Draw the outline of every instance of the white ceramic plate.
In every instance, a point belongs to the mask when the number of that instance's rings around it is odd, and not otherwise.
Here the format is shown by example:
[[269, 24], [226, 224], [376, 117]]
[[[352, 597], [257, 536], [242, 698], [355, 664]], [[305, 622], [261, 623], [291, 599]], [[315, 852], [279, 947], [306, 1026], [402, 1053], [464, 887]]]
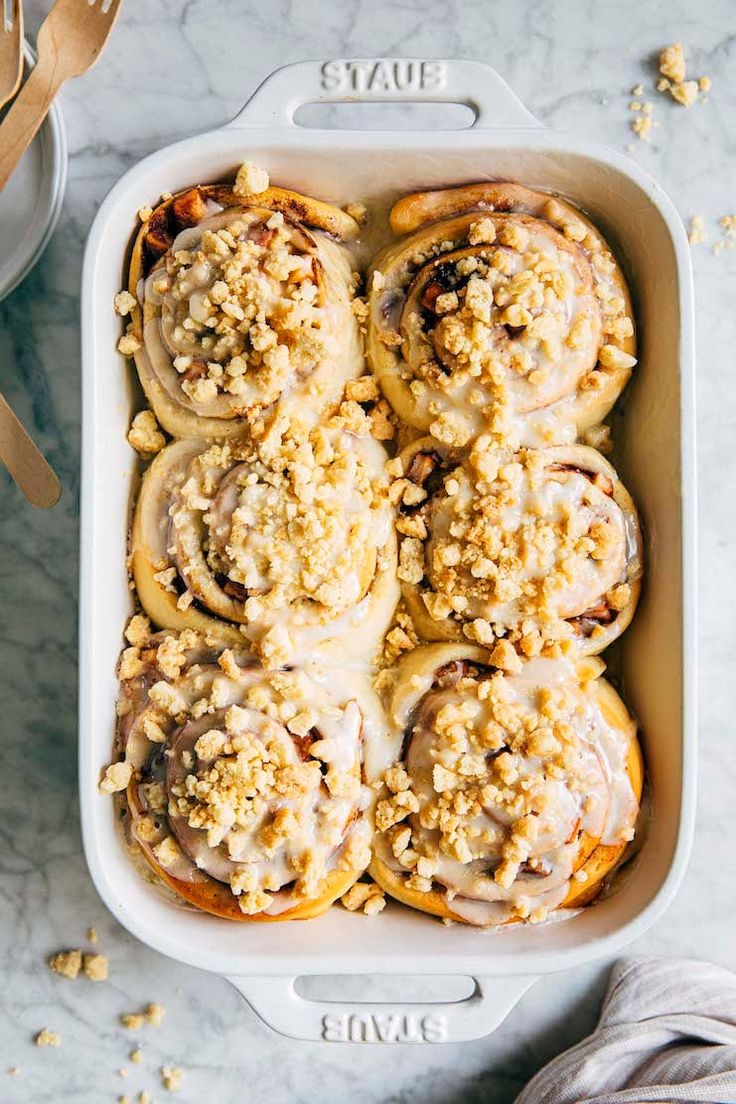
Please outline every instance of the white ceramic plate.
[[[6, 186], [0, 193], [0, 301], [12, 292], [28, 273], [42, 254], [58, 221], [65, 189], [67, 165], [67, 153], [65, 133], [59, 104], [55, 102], [41, 128]], [[26, 42], [24, 48], [26, 77], [35, 63], [35, 55]]]

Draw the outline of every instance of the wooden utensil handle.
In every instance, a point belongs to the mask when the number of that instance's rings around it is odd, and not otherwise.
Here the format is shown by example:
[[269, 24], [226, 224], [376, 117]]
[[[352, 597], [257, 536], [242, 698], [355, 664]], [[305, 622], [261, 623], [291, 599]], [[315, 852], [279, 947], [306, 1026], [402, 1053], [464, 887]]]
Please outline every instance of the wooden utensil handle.
[[61, 495], [61, 487], [55, 474], [2, 395], [0, 395], [0, 458], [27, 499], [35, 506], [45, 508], [55, 505]]
[[28, 78], [0, 126], [0, 192], [2, 190], [45, 119], [54, 98], [65, 77], [53, 60], [50, 64], [40, 59]]

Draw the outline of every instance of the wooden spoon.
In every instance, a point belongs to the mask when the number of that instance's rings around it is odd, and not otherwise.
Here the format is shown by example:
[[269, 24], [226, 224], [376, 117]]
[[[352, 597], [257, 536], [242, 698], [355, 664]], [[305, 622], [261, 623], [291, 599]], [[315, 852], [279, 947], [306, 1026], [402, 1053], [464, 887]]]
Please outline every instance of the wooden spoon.
[[37, 41], [38, 61], [0, 126], [0, 191], [4, 187], [44, 120], [58, 90], [66, 79], [80, 75], [89, 69], [98, 59], [116, 18], [121, 0], [58, 0], [39, 30]]
[[4, 398], [0, 393], [0, 459], [5, 465], [14, 480], [26, 497], [35, 507], [46, 508], [54, 506], [61, 496], [61, 488], [57, 477]]

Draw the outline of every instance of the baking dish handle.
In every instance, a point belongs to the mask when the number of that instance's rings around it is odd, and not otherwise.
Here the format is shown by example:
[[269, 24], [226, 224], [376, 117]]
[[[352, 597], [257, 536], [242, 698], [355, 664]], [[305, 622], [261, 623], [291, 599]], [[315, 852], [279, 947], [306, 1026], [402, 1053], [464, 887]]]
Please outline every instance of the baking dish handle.
[[474, 977], [474, 990], [469, 997], [457, 1001], [434, 1003], [412, 1003], [348, 1002], [307, 999], [296, 992], [296, 977], [231, 977], [227, 979], [240, 991], [250, 1006], [264, 1022], [281, 1034], [292, 1038], [311, 1041], [381, 1043], [433, 1043], [469, 1041], [485, 1036], [499, 1026], [536, 978], [528, 976]]
[[466, 60], [373, 58], [369, 59], [309, 61], [287, 65], [275, 71], [259, 86], [240, 112], [227, 126], [231, 128], [270, 127], [297, 127], [293, 117], [299, 108], [310, 103], [365, 102], [443, 102], [466, 104], [475, 114], [474, 127], [537, 127], [541, 126], [497, 72], [481, 62]]

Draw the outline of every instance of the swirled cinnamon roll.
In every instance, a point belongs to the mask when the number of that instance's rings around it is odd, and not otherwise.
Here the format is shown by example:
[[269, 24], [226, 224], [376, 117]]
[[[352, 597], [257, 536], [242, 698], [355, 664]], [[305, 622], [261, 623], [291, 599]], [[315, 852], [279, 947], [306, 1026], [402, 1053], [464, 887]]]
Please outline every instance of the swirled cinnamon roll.
[[525, 655], [538, 654], [547, 641], [574, 640], [583, 654], [598, 653], [620, 635], [632, 618], [640, 592], [642, 568], [642, 540], [635, 506], [612, 466], [596, 450], [579, 445], [513, 452], [496, 449], [483, 434], [462, 458], [427, 436], [404, 448], [398, 463], [404, 473], [392, 486], [391, 495], [399, 503], [400, 565], [401, 592], [420, 636], [427, 640], [469, 640], [489, 646], [496, 637], [509, 637]]
[[581, 213], [562, 200], [514, 184], [487, 183], [411, 195], [399, 201], [391, 211], [392, 230], [405, 236], [378, 255], [369, 274], [370, 310], [367, 351], [374, 372], [393, 409], [406, 422], [450, 446], [463, 447], [481, 432], [493, 431], [515, 446], [567, 443], [602, 420], [625, 385], [636, 362], [634, 332], [629, 294], [621, 270], [600, 232]]
[[107, 770], [99, 788], [104, 792], [121, 791], [124, 824], [134, 851], [180, 899], [209, 913], [235, 920], [303, 919], [320, 914], [355, 882], [370, 858], [372, 791], [361, 781], [364, 744], [382, 738], [383, 715], [369, 688], [353, 674], [336, 686], [318, 668], [265, 671], [239, 652], [210, 650], [193, 630], [149, 636], [145, 618], [134, 617], [127, 634], [138, 643], [124, 651], [120, 665], [121, 691], [115, 761]]
[[265, 178], [257, 195], [245, 195], [228, 185], [208, 185], [189, 189], [161, 202], [145, 221], [135, 242], [130, 267], [131, 323], [120, 350], [134, 355], [142, 386], [160, 424], [174, 437], [225, 437], [249, 432], [259, 434], [276, 410], [315, 425], [318, 414], [338, 402], [345, 382], [363, 371], [361, 341], [352, 308], [353, 279], [349, 255], [341, 242], [357, 235], [358, 223], [336, 207], [282, 188], [268, 186]]
[[131, 533], [132, 573], [142, 605], [157, 626], [170, 629], [194, 628], [220, 644], [249, 646], [271, 668], [315, 658], [345, 661], [372, 655], [388, 625], [398, 598], [393, 510], [388, 500], [384, 448], [368, 434], [361, 409], [352, 403], [360, 418], [351, 422], [340, 414], [309, 433], [253, 444], [232, 440], [217, 444], [199, 439], [176, 441], [159, 453], [143, 477]]
[[377, 833], [370, 873], [384, 890], [409, 906], [435, 915], [480, 926], [504, 924], [516, 920], [543, 921], [554, 909], [580, 906], [594, 898], [632, 840], [644, 773], [633, 720], [613, 688], [599, 677], [602, 661], [536, 658], [521, 664], [515, 656], [491, 657], [495, 665], [513, 657], [508, 670], [492, 664], [487, 651], [463, 645], [428, 645], [409, 654], [399, 666], [389, 717], [394, 729], [396, 764], [385, 773], [385, 788], [376, 807]]

